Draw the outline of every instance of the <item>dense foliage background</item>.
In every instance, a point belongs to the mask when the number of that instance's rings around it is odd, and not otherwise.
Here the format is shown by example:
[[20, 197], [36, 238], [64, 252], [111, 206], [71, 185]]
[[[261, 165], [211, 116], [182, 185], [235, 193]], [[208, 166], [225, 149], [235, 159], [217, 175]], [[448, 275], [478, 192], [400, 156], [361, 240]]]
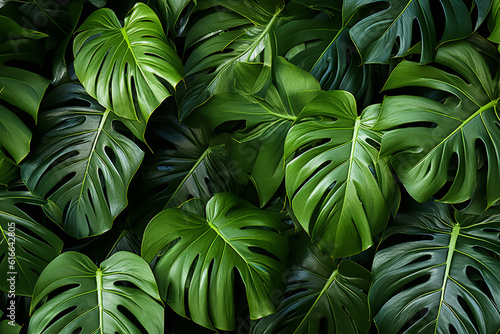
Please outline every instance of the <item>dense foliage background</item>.
[[470, 333], [493, 334], [500, 333], [500, 148], [499, 86], [500, 0], [482, 0], [128, 0], [4, 0], [0, 2], [0, 248], [0, 333], [7, 333], [241, 333], [270, 334], [307, 333]]

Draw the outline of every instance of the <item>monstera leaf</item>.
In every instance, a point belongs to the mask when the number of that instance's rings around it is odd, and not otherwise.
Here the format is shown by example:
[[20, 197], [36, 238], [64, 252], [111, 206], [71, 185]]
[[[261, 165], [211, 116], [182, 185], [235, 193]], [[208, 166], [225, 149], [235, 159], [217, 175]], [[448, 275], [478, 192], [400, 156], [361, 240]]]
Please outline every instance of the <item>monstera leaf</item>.
[[265, 204], [269, 201], [283, 181], [284, 175], [283, 144], [286, 134], [302, 109], [308, 102], [321, 92], [319, 83], [309, 74], [280, 57], [275, 60], [273, 85], [270, 86], [264, 99], [258, 96], [241, 93], [228, 93], [216, 95], [195, 111], [189, 119], [187, 123], [196, 125], [207, 124], [212, 130], [227, 122], [246, 121], [245, 129], [236, 133], [235, 139], [240, 142], [246, 142], [254, 140], [257, 148], [259, 148], [255, 164], [251, 173], [251, 178], [257, 189], [261, 205]]
[[[464, 0], [439, 0], [440, 4], [427, 0], [384, 0], [389, 7], [378, 11], [358, 22], [350, 31], [351, 36], [366, 63], [387, 63], [392, 54], [393, 48], [397, 57], [405, 55], [412, 46], [412, 39], [415, 34], [421, 36], [421, 47], [422, 52], [421, 63], [427, 63], [433, 60], [434, 49], [438, 44], [467, 37], [485, 20], [490, 8], [491, 0], [473, 0], [470, 9]], [[380, 0], [348, 0], [344, 2], [343, 13], [344, 20], [362, 7], [371, 4], [380, 2]], [[436, 17], [433, 13], [433, 6], [440, 6], [444, 12], [442, 16]], [[438, 36], [436, 24], [440, 21], [444, 21], [442, 36]], [[477, 18], [474, 23], [471, 13], [474, 6], [477, 11]], [[420, 32], [413, 32], [414, 21], [418, 23]]]
[[215, 193], [222, 192], [233, 189], [232, 174], [227, 165], [229, 161], [226, 146], [225, 140], [218, 141], [211, 132], [203, 129], [190, 128], [180, 124], [176, 117], [169, 115], [163, 118], [150, 121], [148, 130], [150, 135], [149, 140], [154, 154], [147, 155], [143, 164], [142, 179], [134, 196], [134, 203], [141, 203], [132, 209], [131, 215], [137, 216], [134, 220], [149, 221], [158, 213], [168, 207], [176, 207], [191, 198], [202, 198], [208, 200]]
[[185, 65], [188, 78], [187, 89], [183, 91], [177, 96], [180, 109], [180, 119], [183, 120], [195, 108], [203, 104], [212, 96], [218, 93], [230, 91], [236, 64], [240, 62], [258, 62], [263, 64], [261, 75], [265, 80], [269, 80], [271, 75], [270, 70], [275, 53], [276, 45], [274, 30], [284, 5], [283, 0], [269, 0], [264, 2], [259, 0], [241, 1], [223, 0], [219, 1], [205, 0], [199, 0], [198, 3], [201, 8], [205, 7], [224, 6], [221, 8], [217, 7], [217, 12], [209, 11], [190, 28], [186, 38], [186, 48], [193, 49], [190, 53]]
[[486, 187], [475, 194], [486, 198], [488, 208], [500, 199], [500, 156], [496, 153], [500, 146], [500, 132], [497, 105], [499, 99], [496, 79], [492, 79], [488, 65], [479, 52], [469, 42], [456, 42], [444, 45], [438, 49], [435, 62], [451, 71], [430, 66], [422, 66], [414, 62], [404, 61], [393, 71], [385, 86], [386, 90], [395, 88], [417, 86], [447, 93], [449, 97], [442, 103], [427, 98], [416, 96], [391, 96], [384, 99], [380, 115], [375, 127], [381, 130], [389, 130], [383, 137], [381, 155], [386, 156], [392, 155], [392, 164], [400, 179], [412, 197], [423, 203], [440, 190], [445, 192], [440, 200], [450, 203], [459, 203], [470, 199], [483, 173], [488, 181]]
[[190, 3], [194, 2], [195, 5], [198, 0], [156, 0], [149, 2], [152, 6], [159, 15], [162, 22], [166, 23], [168, 28], [168, 32], [176, 32], [176, 26], [178, 22], [181, 18], [182, 13]]
[[352, 26], [357, 13], [355, 12], [343, 22], [334, 15], [333, 18], [321, 14], [311, 19], [293, 20], [280, 26], [276, 31], [278, 46], [278, 54], [284, 56], [292, 63], [310, 72], [320, 83], [323, 90], [345, 90], [351, 92], [358, 100], [362, 98], [366, 101], [370, 100], [373, 90], [373, 82], [372, 78], [374, 74], [373, 66], [362, 65], [361, 59], [349, 35], [349, 31]]
[[157, 16], [148, 6], [142, 3], [137, 3], [125, 19], [122, 27], [115, 14], [111, 10], [106, 8], [100, 9], [91, 14], [80, 28], [74, 42], [75, 66], [76, 73], [88, 93], [95, 98], [105, 107], [112, 110], [118, 115], [125, 118], [147, 122], [151, 114], [161, 103], [164, 99], [171, 95], [170, 88], [175, 86], [182, 78], [183, 66], [175, 51], [170, 45]]
[[500, 300], [500, 216], [465, 216], [456, 211], [454, 215], [449, 206], [438, 203], [430, 203], [426, 205], [419, 205], [405, 213], [397, 216], [394, 224], [386, 230], [381, 248], [376, 254], [373, 265], [374, 282], [369, 295], [377, 326], [381, 333], [477, 333], [481, 334], [496, 333], [500, 327], [500, 313], [498, 307]]
[[49, 200], [59, 207], [60, 211], [56, 221], [61, 224], [67, 233], [78, 238], [100, 234], [110, 229], [114, 218], [127, 206], [127, 191], [129, 183], [141, 163], [144, 153], [133, 141], [123, 134], [117, 128], [121, 119], [109, 110], [102, 107], [93, 99], [87, 95], [82, 87], [76, 84], [67, 84], [56, 89], [46, 99], [47, 110], [43, 114], [38, 128], [43, 135], [35, 151], [21, 167], [21, 175], [29, 189], [36, 194]]
[[[0, 243], [0, 270], [8, 276], [12, 275], [16, 277], [15, 295], [31, 297], [35, 284], [40, 274], [47, 265], [51, 261], [60, 254], [63, 244], [59, 237], [29, 215], [37, 210], [43, 218], [41, 207], [47, 202], [25, 190], [5, 189], [0, 191], [0, 229], [2, 233]], [[0, 281], [0, 290], [9, 292], [10, 284], [6, 279]]]
[[158, 260], [155, 265], [154, 272], [157, 278], [162, 298], [180, 315], [189, 316], [197, 323], [211, 329], [233, 330], [235, 326], [233, 286], [234, 288], [234, 275], [239, 274], [245, 286], [251, 319], [257, 319], [276, 311], [271, 296], [272, 292], [279, 288], [279, 281], [288, 253], [288, 242], [286, 237], [279, 234], [280, 224], [277, 215], [269, 211], [260, 210], [235, 195], [228, 193], [222, 193], [214, 196], [206, 205], [206, 218], [174, 208], [170, 208], [160, 213], [150, 222], [144, 234], [142, 249], [142, 256], [150, 263], [158, 254]]
[[[50, 81], [35, 73], [6, 64], [13, 60], [24, 61], [40, 65], [43, 60], [39, 55], [40, 50], [34, 40], [47, 37], [47, 35], [21, 27], [15, 22], [9, 18], [0, 15], [0, 99], [28, 113], [36, 121], [41, 100]], [[18, 163], [23, 160], [30, 151], [31, 131], [17, 115], [14, 111], [0, 105], [0, 150], [8, 154], [0, 153], [1, 158], [12, 158], [13, 162]]]
[[279, 306], [278, 312], [265, 318], [258, 322], [252, 333], [257, 334], [327, 334], [350, 334], [367, 333], [370, 326], [371, 321], [367, 295], [371, 282], [371, 275], [366, 269], [355, 263], [347, 260], [343, 261], [337, 266], [331, 257], [321, 254], [316, 246], [305, 240], [305, 242], [296, 242], [295, 255], [293, 259], [295, 264], [292, 268], [288, 278], [288, 283], [284, 299]]
[[344, 91], [328, 91], [317, 97], [303, 109], [286, 137], [284, 157], [296, 156], [286, 165], [286, 188], [295, 215], [300, 223], [322, 250], [336, 258], [356, 254], [373, 245], [372, 237], [383, 230], [389, 218], [391, 211], [395, 212], [399, 199], [399, 193], [385, 159], [378, 160], [378, 150], [381, 134], [371, 128], [378, 114], [379, 107], [375, 105], [368, 108], [359, 116], [357, 115], [356, 102], [352, 94]]
[[118, 252], [105, 261], [98, 267], [85, 255], [75, 252], [66, 252], [59, 256], [46, 267], [36, 285], [30, 309], [31, 317], [28, 330], [29, 334], [43, 333], [52, 334], [67, 332], [72, 333], [139, 333], [164, 334], [164, 310], [160, 300], [154, 277], [147, 263], [137, 255], [127, 252]]

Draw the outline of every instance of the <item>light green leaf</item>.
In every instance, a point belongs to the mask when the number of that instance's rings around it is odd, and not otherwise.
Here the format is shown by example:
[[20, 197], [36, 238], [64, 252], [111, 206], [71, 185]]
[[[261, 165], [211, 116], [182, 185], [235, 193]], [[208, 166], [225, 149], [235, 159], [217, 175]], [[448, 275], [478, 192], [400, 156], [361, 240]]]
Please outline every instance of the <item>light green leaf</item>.
[[272, 300], [272, 292], [279, 288], [279, 282], [288, 253], [288, 242], [286, 237], [279, 234], [280, 224], [278, 216], [269, 211], [260, 210], [235, 195], [228, 193], [222, 193], [214, 196], [206, 205], [206, 218], [174, 208], [170, 208], [162, 212], [151, 221], [144, 234], [142, 249], [142, 256], [150, 263], [157, 254], [158, 258], [154, 268], [162, 298], [180, 315], [187, 316], [187, 308], [193, 321], [210, 329], [235, 330], [234, 300], [234, 275], [239, 274], [244, 284], [251, 318], [257, 319], [275, 312], [275, 306]]
[[358, 117], [357, 113], [356, 102], [352, 94], [344, 91], [330, 91], [318, 96], [305, 107], [288, 133], [285, 144], [285, 158], [296, 156], [286, 167], [286, 189], [295, 215], [300, 223], [322, 250], [335, 258], [353, 255], [373, 245], [372, 237], [381, 232], [387, 223], [391, 213], [395, 211], [399, 202], [399, 192], [385, 159], [378, 160], [378, 148], [381, 137], [380, 133], [371, 128], [377, 117], [379, 106], [375, 105], [368, 108]]
[[164, 99], [171, 95], [170, 90], [182, 79], [183, 73], [182, 63], [166, 37], [160, 22], [155, 13], [143, 3], [137, 3], [127, 16], [122, 27], [115, 14], [111, 10], [106, 8], [97, 10], [90, 15], [80, 28], [74, 42], [75, 66], [76, 73], [88, 93], [99, 101], [105, 107], [112, 110], [118, 115], [125, 118], [147, 122], [151, 114], [161, 103]]
[[48, 334], [71, 333], [77, 331], [81, 333], [140, 333], [142, 328], [149, 334], [164, 334], [164, 310], [160, 300], [154, 277], [147, 263], [137, 255], [127, 252], [117, 252], [98, 267], [85, 255], [74, 252], [66, 252], [59, 256], [46, 267], [36, 285], [30, 309], [31, 317], [28, 330], [29, 334], [44, 333]]

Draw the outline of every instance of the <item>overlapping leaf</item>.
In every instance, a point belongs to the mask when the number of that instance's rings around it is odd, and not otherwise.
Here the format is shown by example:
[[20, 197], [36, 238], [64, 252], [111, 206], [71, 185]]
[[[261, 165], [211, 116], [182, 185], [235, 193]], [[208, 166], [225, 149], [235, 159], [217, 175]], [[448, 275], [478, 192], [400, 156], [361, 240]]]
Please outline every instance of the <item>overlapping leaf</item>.
[[209, 11], [189, 29], [186, 39], [186, 49], [192, 49], [186, 61], [187, 89], [178, 94], [178, 100], [180, 107], [180, 119], [183, 120], [195, 108], [203, 104], [213, 95], [231, 90], [235, 70], [234, 65], [239, 62], [256, 62], [263, 63], [262, 76], [269, 80], [272, 62], [276, 52], [276, 43], [274, 31], [279, 16], [285, 3], [281, 0], [261, 1], [259, 0], [243, 1], [221, 0], [223, 1], [202, 0], [198, 2], [201, 8], [208, 8], [216, 6], [215, 11]]
[[36, 194], [49, 200], [59, 207], [60, 213], [56, 219], [70, 235], [80, 238], [100, 234], [110, 229], [114, 218], [127, 206], [127, 191], [129, 183], [141, 163], [144, 153], [132, 140], [116, 129], [121, 119], [109, 110], [102, 107], [93, 99], [87, 95], [82, 87], [76, 84], [66, 84], [53, 91], [46, 101], [46, 109], [37, 129], [43, 134], [40, 142], [35, 151], [21, 167], [21, 175], [29, 189]]
[[441, 69], [428, 65], [424, 66], [408, 61], [403, 61], [392, 73], [385, 86], [386, 90], [395, 88], [415, 86], [428, 88], [435, 91], [446, 93], [449, 97], [442, 103], [424, 97], [403, 95], [385, 97], [380, 115], [375, 127], [382, 130], [391, 130], [383, 135], [381, 155], [393, 155], [391, 162], [400, 179], [412, 197], [423, 203], [440, 190], [445, 193], [440, 200], [450, 203], [459, 203], [468, 200], [479, 185], [480, 173], [487, 179], [487, 187], [477, 189], [477, 195], [485, 198], [488, 208], [500, 199], [500, 133], [497, 106], [499, 98], [497, 83], [492, 77], [489, 66], [472, 44], [464, 41], [444, 45], [438, 49], [436, 63], [446, 67]]
[[336, 257], [343, 257], [359, 253], [373, 244], [372, 237], [382, 231], [387, 223], [391, 212], [395, 212], [399, 201], [399, 193], [386, 160], [378, 158], [378, 150], [381, 134], [371, 128], [378, 114], [379, 107], [375, 105], [367, 108], [359, 117], [357, 113], [356, 102], [352, 94], [344, 91], [328, 91], [318, 96], [303, 109], [286, 137], [284, 157], [296, 157], [287, 163], [285, 180], [288, 195], [291, 200], [293, 211], [300, 223], [322, 250]]
[[329, 256], [322, 255], [317, 248], [307, 240], [300, 242], [300, 238], [305, 239], [303, 235], [295, 242], [295, 251], [294, 264], [288, 277], [288, 283], [284, 299], [279, 306], [278, 312], [265, 318], [258, 322], [252, 333], [257, 334], [306, 334], [328, 333], [333, 334], [350, 334], [367, 333], [370, 327], [371, 320], [367, 294], [371, 283], [371, 274], [365, 269], [356, 263], [346, 260], [337, 265]]
[[50, 334], [57, 334], [65, 332], [96, 333], [140, 333], [145, 330], [149, 334], [164, 334], [164, 311], [153, 274], [145, 261], [137, 255], [127, 252], [118, 252], [102, 263], [99, 268], [87, 257], [81, 253], [67, 252], [59, 256], [47, 266], [36, 284], [30, 310], [32, 316], [28, 330], [29, 334], [45, 333]]
[[234, 190], [231, 172], [228, 165], [228, 154], [225, 140], [218, 141], [209, 130], [190, 128], [179, 123], [177, 117], [167, 116], [161, 119], [152, 121], [149, 128], [151, 147], [154, 153], [146, 157], [143, 166], [142, 178], [134, 195], [134, 202], [140, 204], [134, 207], [131, 213], [135, 220], [148, 221], [162, 210], [168, 207], [176, 207], [191, 198], [201, 198], [208, 200], [213, 194], [230, 190]]
[[[50, 81], [37, 74], [21, 68], [7, 65], [10, 60], [25, 61], [29, 63], [41, 64], [43, 59], [37, 55], [42, 51], [33, 40], [47, 37], [41, 33], [24, 28], [9, 18], [0, 15], [0, 99], [28, 113], [36, 122], [40, 103]], [[18, 163], [26, 157], [30, 150], [30, 143], [32, 135], [31, 131], [16, 114], [14, 111], [0, 105], [0, 150], [5, 151], [14, 162]], [[5, 158], [7, 154], [1, 154]]]
[[[415, 33], [421, 36], [421, 63], [430, 63], [433, 59], [434, 49], [438, 44], [467, 37], [480, 26], [487, 16], [492, 0], [474, 0], [469, 9], [463, 0], [440, 0], [439, 3], [427, 0], [384, 0], [389, 7], [378, 11], [358, 22], [350, 31], [351, 36], [365, 63], [387, 63], [389, 58], [394, 55], [398, 57], [405, 55], [415, 41], [411, 41]], [[380, 2], [380, 0], [346, 0], [343, 9], [344, 20], [363, 6]], [[443, 11], [443, 16], [433, 15], [433, 6], [440, 6]], [[438, 36], [437, 27], [441, 21], [445, 21], [442, 36]], [[471, 13], [475, 6], [477, 11], [477, 18], [474, 23]], [[419, 31], [413, 33], [414, 21], [418, 23]]]
[[[0, 191], [0, 228], [1, 232], [0, 249], [0, 270], [6, 275], [11, 272], [16, 276], [15, 295], [31, 297], [37, 279], [47, 264], [60, 254], [63, 244], [59, 237], [32, 217], [33, 213], [37, 211], [43, 216], [41, 207], [46, 204], [46, 201], [23, 190], [13, 190], [5, 189]], [[0, 290], [10, 291], [10, 282], [3, 278], [0, 282]]]
[[500, 216], [467, 216], [451, 212], [450, 207], [439, 203], [418, 206], [406, 213], [398, 215], [394, 224], [386, 230], [381, 248], [377, 253], [373, 265], [374, 282], [369, 295], [378, 329], [382, 333], [476, 333], [483, 334], [496, 333], [500, 327], [500, 313], [498, 307], [500, 301]]
[[105, 107], [112, 110], [119, 116], [134, 120], [147, 121], [152, 113], [161, 103], [164, 99], [171, 95], [170, 90], [182, 79], [183, 67], [179, 58], [166, 37], [158, 17], [149, 7], [142, 3], [137, 3], [127, 16], [122, 26], [114, 13], [109, 9], [100, 9], [91, 14], [80, 28], [74, 42], [75, 66], [76, 73], [88, 93], [95, 98]]
[[276, 30], [278, 45], [278, 54], [282, 55], [294, 64], [310, 72], [320, 83], [323, 90], [345, 90], [351, 92], [358, 100], [362, 98], [368, 102], [374, 90], [372, 78], [374, 74], [373, 66], [362, 65], [361, 59], [349, 35], [350, 29], [355, 21], [356, 11], [342, 22], [338, 16], [341, 12], [335, 12], [333, 18], [320, 14], [313, 18], [292, 20], [282, 25]]
[[279, 281], [288, 253], [288, 241], [286, 237], [279, 234], [280, 224], [278, 217], [273, 212], [260, 210], [237, 196], [229, 193], [222, 193], [214, 196], [206, 205], [206, 218], [174, 208], [170, 208], [162, 212], [153, 219], [145, 231], [142, 246], [142, 256], [149, 262], [159, 256], [154, 268], [162, 298], [180, 315], [187, 316], [188, 308], [191, 319], [204, 327], [231, 330], [235, 329], [234, 298], [233, 292], [234, 276], [239, 274], [245, 286], [251, 319], [257, 319], [275, 312], [271, 294], [279, 287]]
[[[243, 93], [228, 93], [216, 95], [205, 104], [194, 112], [189, 120], [193, 124], [206, 123], [212, 130], [227, 122], [242, 121], [246, 123], [246, 128], [235, 135], [235, 139], [242, 142], [256, 141], [256, 147], [260, 148], [256, 155], [256, 160], [251, 175], [258, 192], [261, 205], [267, 203], [274, 194], [283, 181], [284, 175], [283, 145], [286, 134], [297, 116], [307, 103], [317, 95], [321, 93], [319, 83], [309, 74], [280, 57], [275, 60], [273, 85], [270, 85], [265, 98]], [[253, 76], [249, 74], [242, 78], [248, 78]], [[246, 67], [241, 70], [251, 72]]]

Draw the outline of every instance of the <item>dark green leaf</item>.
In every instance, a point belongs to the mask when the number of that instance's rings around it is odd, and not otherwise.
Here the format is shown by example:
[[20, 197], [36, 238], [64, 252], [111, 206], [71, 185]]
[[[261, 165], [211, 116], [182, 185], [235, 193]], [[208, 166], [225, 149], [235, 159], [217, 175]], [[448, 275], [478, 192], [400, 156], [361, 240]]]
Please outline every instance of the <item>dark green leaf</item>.
[[[428, 0], [384, 0], [389, 7], [376, 12], [358, 22], [350, 31], [351, 36], [365, 63], [387, 63], [389, 58], [394, 55], [398, 57], [403, 56], [412, 46], [412, 37], [417, 33], [421, 38], [421, 47], [422, 52], [421, 63], [428, 63], [433, 60], [434, 49], [438, 44], [467, 37], [480, 26], [485, 19], [491, 4], [491, 0], [474, 0], [471, 6], [476, 6], [477, 18], [474, 23], [471, 14], [472, 8], [468, 8], [464, 0], [440, 0], [439, 4]], [[344, 20], [349, 17], [363, 6], [380, 2], [380, 0], [348, 0], [344, 2], [343, 13]], [[432, 12], [432, 6], [442, 6], [444, 17], [435, 17]], [[437, 36], [437, 26], [440, 21], [444, 21], [443, 36]], [[413, 33], [413, 24], [415, 20], [418, 24], [420, 31]]]
[[[40, 274], [50, 261], [59, 255], [64, 244], [54, 233], [31, 217], [36, 210], [42, 215], [41, 206], [45, 205], [47, 201], [33, 195], [27, 191], [6, 189], [0, 191], [0, 228], [1, 232], [0, 249], [0, 271], [7, 277], [9, 272], [15, 272], [16, 279], [15, 288], [15, 295], [24, 296], [31, 296], [36, 282]], [[0, 290], [8, 292], [10, 288], [10, 282], [3, 278], [0, 282]]]
[[373, 266], [374, 283], [369, 296], [377, 325], [381, 333], [476, 333], [483, 334], [496, 333], [500, 327], [500, 313], [498, 307], [500, 303], [500, 216], [464, 216], [455, 211], [455, 217], [449, 206], [437, 203], [417, 206], [407, 213], [398, 215], [394, 224], [385, 231], [381, 248], [376, 255]]
[[[215, 5], [224, 6], [225, 10], [210, 11], [193, 25], [186, 36], [186, 48], [193, 48], [186, 62], [186, 75], [189, 76], [186, 90], [181, 92], [177, 97], [180, 107], [180, 119], [187, 117], [192, 110], [206, 102], [210, 97], [216, 94], [231, 91], [232, 89], [235, 66], [238, 62], [259, 62], [270, 68], [276, 51], [274, 29], [283, 6], [283, 0], [261, 1], [257, 0], [245, 1], [236, 1], [228, 0], [210, 1], [199, 1], [200, 5], [210, 7]], [[273, 7], [275, 11], [267, 11]]]
[[[295, 242], [297, 257], [294, 262], [296, 262], [288, 276], [288, 284], [285, 293], [285, 298], [281, 303], [276, 314], [271, 315], [259, 321], [252, 333], [257, 334], [272, 334], [276, 333], [285, 334], [315, 334], [323, 332], [331, 334], [350, 334], [367, 333], [370, 326], [371, 320], [367, 294], [371, 283], [371, 274], [356, 263], [345, 260], [338, 265], [328, 256], [322, 255], [317, 248], [307, 240], [304, 242]], [[305, 239], [302, 235], [300, 238]]]
[[55, 220], [61, 224], [67, 233], [78, 238], [100, 234], [110, 229], [114, 218], [127, 206], [127, 191], [129, 183], [141, 163], [144, 153], [134, 142], [117, 130], [121, 119], [109, 110], [102, 107], [86, 93], [80, 85], [67, 83], [52, 92], [46, 101], [47, 111], [43, 112], [38, 129], [43, 135], [34, 153], [21, 167], [21, 175], [27, 186], [36, 194], [49, 200], [59, 207], [59, 216]]

